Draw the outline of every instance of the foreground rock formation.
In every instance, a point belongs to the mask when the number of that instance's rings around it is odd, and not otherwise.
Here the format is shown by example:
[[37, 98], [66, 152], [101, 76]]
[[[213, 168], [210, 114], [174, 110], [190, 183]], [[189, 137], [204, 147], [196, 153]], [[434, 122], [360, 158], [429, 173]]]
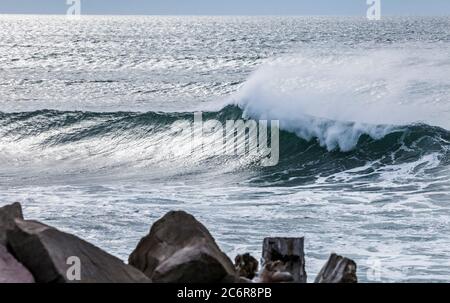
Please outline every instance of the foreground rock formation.
[[23, 215], [21, 205], [18, 203], [12, 203], [14, 204], [3, 206], [5, 207], [0, 207], [0, 245], [2, 245], [6, 246], [7, 242], [7, 234], [8, 230], [14, 229], [15, 225], [14, 219], [18, 218], [19, 219], [23, 219]]
[[316, 278], [315, 283], [357, 283], [357, 278], [356, 274], [357, 266], [354, 261], [344, 257], [335, 254], [331, 254], [330, 258], [321, 270]]
[[234, 282], [237, 278], [235, 270], [231, 261], [219, 248], [214, 239], [206, 228], [192, 216], [182, 211], [174, 211], [167, 214], [153, 225], [149, 234], [141, 240], [136, 248], [129, 257], [129, 263], [139, 269], [155, 282], [174, 283], [203, 283]]
[[[148, 235], [141, 239], [135, 250], [130, 255], [128, 265], [97, 247], [77, 237], [36, 221], [24, 220], [20, 203], [0, 207], [0, 283], [30, 283], [34, 282], [47, 283], [144, 283], [151, 282], [174, 283], [252, 283], [256, 282], [271, 283], [281, 283], [285, 282], [306, 283], [304, 244], [304, 238], [266, 238], [263, 243], [262, 268], [258, 273], [258, 261], [248, 254], [238, 255], [235, 259], [235, 266], [231, 261], [220, 249], [206, 227], [190, 215], [182, 211], [172, 211], [153, 224]], [[316, 283], [357, 283], [356, 262], [333, 253], [316, 278]]]
[[288, 270], [286, 264], [281, 261], [269, 261], [271, 262], [266, 262], [256, 281], [262, 283], [279, 283], [296, 282], [292, 274]]
[[[12, 252], [20, 262], [22, 262], [32, 273], [37, 282], [43, 283], [58, 282], [56, 283], [76, 282], [117, 283], [146, 282], [151, 282], [141, 272], [130, 266], [125, 264], [119, 259], [109, 254], [89, 243], [75, 236], [65, 233], [53, 228], [35, 221], [27, 221], [16, 219], [14, 229], [8, 232], [8, 243]], [[77, 260], [79, 260], [80, 268], [80, 278], [72, 278], [70, 271], [72, 265], [76, 265]], [[72, 257], [76, 257], [74, 264], [68, 260]]]
[[8, 252], [5, 246], [0, 245], [0, 283], [33, 283], [34, 279], [31, 273]]
[[258, 261], [248, 253], [246, 253], [242, 255], [237, 255], [235, 258], [235, 267], [238, 275], [241, 277], [252, 280], [256, 275], [258, 268]]
[[14, 204], [5, 206], [0, 208], [0, 283], [33, 283], [34, 279], [31, 273], [9, 253], [6, 247], [7, 243], [7, 232], [15, 227], [15, 219], [23, 219], [22, 210], [19, 203], [14, 203]]

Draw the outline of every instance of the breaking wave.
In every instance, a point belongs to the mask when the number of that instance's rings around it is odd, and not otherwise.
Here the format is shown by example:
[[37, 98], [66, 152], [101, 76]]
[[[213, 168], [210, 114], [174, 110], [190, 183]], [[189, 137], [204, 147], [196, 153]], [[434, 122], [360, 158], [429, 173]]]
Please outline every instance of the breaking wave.
[[[193, 120], [193, 113], [122, 112], [106, 113], [84, 112], [65, 112], [45, 110], [25, 113], [0, 113], [0, 153], [4, 171], [14, 171], [14, 167], [28, 167], [30, 171], [36, 170], [42, 176], [57, 169], [59, 173], [85, 175], [90, 172], [109, 174], [116, 170], [123, 172], [134, 170], [143, 170], [151, 172], [148, 168], [160, 167], [166, 169], [170, 164], [176, 172], [185, 171], [186, 166], [205, 167], [212, 164], [218, 169], [218, 162], [211, 163], [211, 153], [192, 154], [189, 150], [183, 155], [183, 147], [192, 138], [173, 132], [172, 125], [177, 120]], [[366, 132], [361, 131], [365, 128], [361, 126], [341, 124], [341, 129], [347, 129], [343, 135], [352, 137], [357, 142], [355, 147], [345, 152], [338, 149], [328, 150], [322, 146], [325, 138], [315, 137], [311, 134], [303, 136], [283, 129], [280, 133], [280, 161], [277, 166], [264, 169], [258, 167], [262, 176], [267, 173], [266, 177], [259, 179], [271, 182], [289, 182], [293, 178], [306, 181], [352, 169], [372, 163], [370, 169], [419, 161], [429, 155], [436, 161], [431, 164], [435, 167], [449, 164], [450, 132], [442, 128], [423, 124], [389, 127], [389, 131], [384, 127], [375, 127]], [[217, 112], [203, 113], [204, 120], [214, 119], [223, 122], [239, 119], [246, 113], [238, 107], [230, 105]], [[233, 169], [252, 166], [253, 162], [243, 164], [241, 159], [227, 159], [219, 163]], [[322, 122], [328, 133], [340, 123]], [[169, 158], [169, 150], [177, 148], [177, 159]], [[342, 144], [342, 139], [336, 139], [336, 144]], [[370, 132], [378, 128], [376, 136]], [[354, 133], [345, 133], [352, 129]]]

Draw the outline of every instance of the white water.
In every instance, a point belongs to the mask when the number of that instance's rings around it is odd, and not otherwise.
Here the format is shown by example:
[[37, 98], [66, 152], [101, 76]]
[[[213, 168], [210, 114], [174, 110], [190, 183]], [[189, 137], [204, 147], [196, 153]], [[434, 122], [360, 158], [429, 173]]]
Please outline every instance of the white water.
[[341, 49], [337, 51], [305, 51], [300, 54], [281, 57], [267, 62], [255, 72], [251, 76], [231, 101], [238, 105], [251, 117], [258, 119], [278, 119], [285, 130], [294, 132], [299, 136], [308, 140], [316, 138], [330, 150], [338, 147], [344, 151], [351, 150], [357, 143], [361, 134], [367, 134], [376, 139], [381, 138], [395, 126], [423, 123], [450, 129], [450, 50], [441, 48], [421, 47], [412, 44], [380, 49]]

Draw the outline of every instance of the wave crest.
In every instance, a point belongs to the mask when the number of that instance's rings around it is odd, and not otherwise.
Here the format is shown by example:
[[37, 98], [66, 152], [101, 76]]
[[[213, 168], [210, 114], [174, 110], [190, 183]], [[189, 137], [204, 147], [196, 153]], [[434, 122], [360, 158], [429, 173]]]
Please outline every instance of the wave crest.
[[337, 53], [310, 53], [306, 51], [300, 55], [278, 58], [268, 62], [251, 75], [229, 102], [242, 108], [246, 116], [256, 119], [279, 120], [283, 129], [294, 133], [306, 140], [317, 138], [322, 146], [330, 150], [338, 148], [344, 152], [355, 148], [361, 135], [367, 134], [374, 139], [380, 139], [400, 126], [421, 123], [450, 129], [450, 103], [448, 99], [450, 92], [450, 80], [446, 75], [450, 74], [450, 63], [447, 55], [442, 50], [424, 49], [407, 50], [403, 49], [385, 49], [383, 50], [353, 50]]

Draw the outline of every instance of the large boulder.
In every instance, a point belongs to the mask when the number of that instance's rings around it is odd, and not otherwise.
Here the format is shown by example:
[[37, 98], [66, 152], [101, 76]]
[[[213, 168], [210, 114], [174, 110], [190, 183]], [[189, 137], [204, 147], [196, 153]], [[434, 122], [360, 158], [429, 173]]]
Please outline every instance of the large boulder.
[[44, 283], [54, 282], [59, 283], [71, 282], [80, 283], [118, 283], [151, 282], [146, 276], [131, 266], [125, 264], [120, 260], [89, 243], [73, 235], [65, 233], [51, 227], [35, 221], [26, 221], [19, 219], [15, 219], [15, 228], [8, 231], [7, 237], [10, 250], [15, 257], [30, 270], [37, 282]]
[[333, 253], [329, 258], [327, 262], [321, 270], [315, 280], [315, 283], [357, 283], [357, 277], [356, 273], [357, 267], [356, 263], [352, 260], [338, 255]]
[[17, 218], [23, 219], [22, 209], [20, 203], [16, 203], [0, 207], [0, 283], [30, 283], [34, 282], [34, 279], [30, 272], [9, 253], [6, 247], [7, 243], [7, 231], [12, 229], [16, 226], [14, 220]]
[[[287, 272], [291, 274], [293, 283], [306, 283], [307, 279], [307, 275], [305, 269], [304, 246], [304, 237], [296, 238], [283, 238], [279, 237], [277, 238], [265, 238], [263, 242], [263, 251], [262, 255], [263, 263], [263, 269], [268, 267], [265, 265], [276, 261], [275, 271], [279, 277], [282, 275], [286, 279], [286, 275], [282, 272]], [[269, 268], [275, 267], [272, 264]], [[274, 270], [267, 270], [270, 272]]]
[[0, 283], [33, 283], [34, 279], [30, 272], [20, 263], [7, 251], [6, 247], [0, 244]]
[[23, 219], [22, 209], [20, 204], [18, 203], [13, 203], [13, 204], [0, 207], [0, 245], [2, 245], [6, 246], [7, 242], [7, 231], [14, 228], [15, 224], [14, 219], [19, 218], [19, 219]]
[[232, 262], [219, 248], [214, 239], [204, 225], [197, 221], [193, 216], [181, 211], [173, 211], [168, 213], [151, 227], [150, 233], [141, 240], [129, 258], [129, 263], [139, 269], [155, 282], [178, 283], [203, 283], [226, 282], [233, 282], [237, 280], [236, 274]]

